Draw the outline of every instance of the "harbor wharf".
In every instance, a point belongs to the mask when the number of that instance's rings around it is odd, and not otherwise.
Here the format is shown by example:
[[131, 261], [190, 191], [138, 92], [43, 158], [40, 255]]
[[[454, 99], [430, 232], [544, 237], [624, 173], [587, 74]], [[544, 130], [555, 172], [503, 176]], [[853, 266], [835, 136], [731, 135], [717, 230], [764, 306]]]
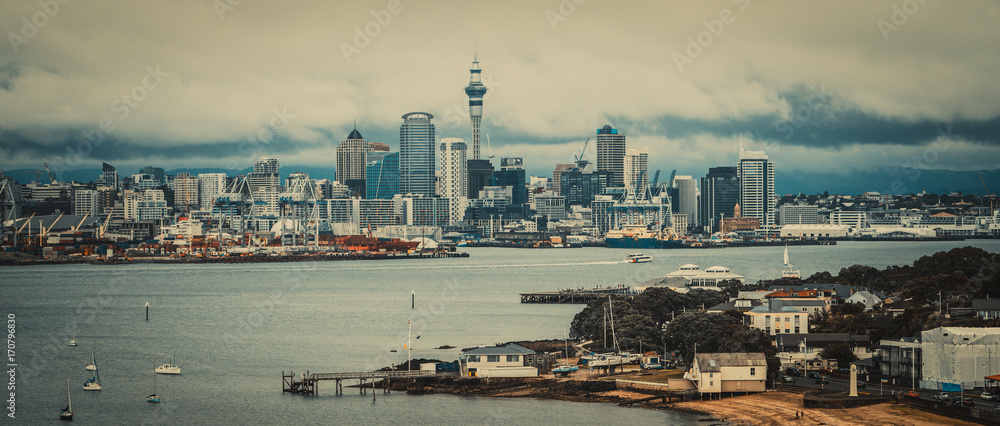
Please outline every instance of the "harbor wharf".
[[382, 392], [388, 393], [390, 388], [389, 384], [392, 379], [403, 379], [433, 376], [437, 373], [433, 371], [413, 370], [411, 371], [380, 371], [333, 373], [311, 373], [307, 371], [296, 375], [293, 371], [286, 374], [282, 370], [282, 380], [283, 392], [295, 393], [307, 395], [316, 395], [318, 391], [318, 381], [334, 380], [335, 394], [343, 395], [343, 380], [359, 380], [359, 393], [366, 393], [365, 383], [371, 381], [373, 389], [376, 380], [380, 379], [386, 382]]
[[521, 303], [574, 303], [585, 304], [595, 300], [606, 298], [610, 295], [615, 295], [632, 297], [635, 294], [629, 286], [619, 285], [618, 286], [598, 287], [586, 289], [568, 289], [552, 291], [546, 291], [526, 293], [520, 293], [521, 299]]

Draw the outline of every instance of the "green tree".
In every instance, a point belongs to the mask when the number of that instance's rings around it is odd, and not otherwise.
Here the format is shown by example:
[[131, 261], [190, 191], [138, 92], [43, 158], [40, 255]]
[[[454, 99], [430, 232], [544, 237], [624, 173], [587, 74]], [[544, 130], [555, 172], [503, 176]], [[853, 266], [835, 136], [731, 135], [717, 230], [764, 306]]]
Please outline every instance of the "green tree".
[[820, 357], [827, 360], [832, 359], [836, 360], [840, 368], [845, 368], [850, 366], [850, 363], [858, 359], [853, 352], [851, 345], [847, 344], [831, 344], [825, 348], [819, 353]]

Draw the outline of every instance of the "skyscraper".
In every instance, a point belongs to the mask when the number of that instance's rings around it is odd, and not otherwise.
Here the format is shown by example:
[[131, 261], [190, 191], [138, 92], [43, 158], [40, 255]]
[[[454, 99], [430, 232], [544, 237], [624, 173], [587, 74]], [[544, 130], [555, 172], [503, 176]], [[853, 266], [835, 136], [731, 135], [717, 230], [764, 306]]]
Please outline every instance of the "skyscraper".
[[677, 189], [677, 199], [675, 200], [677, 205], [677, 212], [686, 216], [686, 222], [690, 225], [695, 225], [697, 218], [697, 181], [690, 176], [686, 176], [677, 175], [674, 180], [674, 185]]
[[346, 140], [341, 143], [336, 149], [336, 170], [335, 177], [337, 181], [348, 186], [352, 193], [356, 193], [362, 195], [366, 194], [365, 184], [366, 172], [366, 154], [374, 149], [372, 145], [365, 141], [359, 131], [355, 128], [349, 134]]
[[441, 197], [450, 199], [449, 209], [450, 224], [456, 224], [462, 220], [467, 203], [468, 182], [467, 171], [467, 146], [464, 140], [460, 138], [443, 138], [440, 145], [441, 165]]
[[512, 188], [512, 199], [511, 203], [514, 205], [522, 205], [527, 203], [526, 172], [523, 166], [523, 159], [519, 157], [501, 158], [501, 170], [494, 171], [493, 178], [495, 186], [507, 186]]
[[759, 219], [761, 227], [775, 226], [775, 208], [777, 199], [774, 190], [774, 163], [769, 161], [764, 151], [743, 151], [741, 142], [739, 160], [737, 167], [737, 173], [740, 183], [740, 203], [742, 217], [750, 217]]
[[597, 131], [597, 171], [608, 171], [612, 173], [612, 180], [608, 185], [624, 187], [624, 159], [626, 151], [626, 139], [624, 134], [620, 134], [618, 129], [613, 129], [610, 125], [606, 125]]
[[336, 149], [336, 169], [335, 176], [337, 181], [344, 183], [349, 180], [365, 179], [365, 174], [366, 154], [372, 150], [359, 131], [356, 128], [351, 131], [347, 137]]
[[468, 182], [468, 188], [467, 199], [477, 199], [480, 191], [485, 187], [492, 185], [492, 177], [494, 168], [490, 160], [479, 159], [481, 160], [470, 159], [467, 166]]
[[435, 195], [435, 128], [431, 121], [434, 115], [424, 112], [412, 112], [402, 116], [404, 121], [400, 129], [400, 194], [422, 194], [430, 196]]
[[483, 98], [488, 89], [482, 84], [481, 75], [481, 71], [477, 57], [474, 56], [473, 67], [470, 71], [470, 82], [465, 90], [469, 98], [469, 105], [472, 128], [472, 155], [470, 159], [476, 160], [480, 159], [480, 124], [482, 116]]
[[114, 167], [106, 163], [102, 163], [102, 170], [101, 181], [98, 186], [105, 186], [110, 187], [116, 190], [120, 187], [118, 173]]
[[399, 193], [399, 152], [374, 151], [367, 154], [366, 179], [366, 199], [391, 199], [395, 195]]
[[716, 167], [710, 168], [708, 174], [702, 178], [700, 187], [701, 195], [699, 202], [699, 216], [698, 225], [702, 227], [711, 227], [712, 232], [719, 230], [722, 217], [732, 217], [734, 209], [739, 200], [740, 187], [737, 175], [737, 167]]
[[628, 190], [638, 197], [643, 193], [648, 185], [648, 151], [644, 148], [641, 150], [631, 149], [627, 149], [624, 158], [624, 182]]

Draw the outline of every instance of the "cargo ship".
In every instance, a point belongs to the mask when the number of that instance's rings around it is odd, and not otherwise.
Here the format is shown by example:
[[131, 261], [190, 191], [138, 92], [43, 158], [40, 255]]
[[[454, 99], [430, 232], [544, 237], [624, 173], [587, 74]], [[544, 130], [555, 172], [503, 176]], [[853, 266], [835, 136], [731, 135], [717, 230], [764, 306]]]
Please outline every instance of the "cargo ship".
[[624, 225], [621, 229], [608, 231], [605, 237], [605, 241], [608, 248], [653, 249], [678, 248], [682, 247], [683, 240], [676, 237], [672, 230], [660, 231], [655, 231], [651, 230], [645, 225]]

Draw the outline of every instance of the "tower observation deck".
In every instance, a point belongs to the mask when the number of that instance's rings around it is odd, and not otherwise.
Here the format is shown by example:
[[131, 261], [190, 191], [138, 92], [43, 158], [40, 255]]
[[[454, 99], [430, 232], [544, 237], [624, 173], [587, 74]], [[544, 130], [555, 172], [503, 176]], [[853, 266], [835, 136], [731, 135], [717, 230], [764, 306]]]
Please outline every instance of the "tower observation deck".
[[470, 115], [472, 126], [472, 155], [470, 159], [480, 160], [480, 125], [482, 116], [483, 98], [488, 88], [482, 84], [481, 71], [477, 57], [474, 57], [473, 66], [470, 70], [470, 82], [465, 91], [469, 98], [469, 103]]

